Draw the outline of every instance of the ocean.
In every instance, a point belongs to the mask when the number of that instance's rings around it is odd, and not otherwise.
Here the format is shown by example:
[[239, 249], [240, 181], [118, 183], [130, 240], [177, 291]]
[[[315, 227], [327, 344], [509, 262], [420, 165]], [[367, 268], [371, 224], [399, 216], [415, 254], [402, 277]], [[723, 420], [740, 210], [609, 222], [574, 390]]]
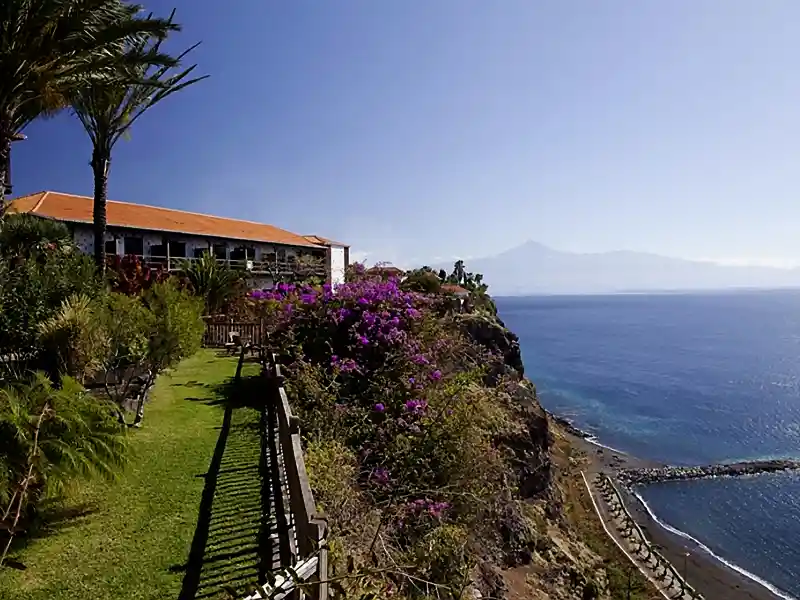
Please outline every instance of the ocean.
[[[496, 299], [501, 319], [519, 336], [527, 376], [536, 384], [543, 406], [595, 435], [600, 443], [636, 456], [678, 465], [697, 465], [731, 461], [800, 456], [800, 291], [743, 292], [691, 294], [521, 297]], [[704, 544], [713, 554], [789, 598], [800, 598], [800, 472], [742, 478], [664, 483], [641, 488], [641, 496], [660, 521]]]

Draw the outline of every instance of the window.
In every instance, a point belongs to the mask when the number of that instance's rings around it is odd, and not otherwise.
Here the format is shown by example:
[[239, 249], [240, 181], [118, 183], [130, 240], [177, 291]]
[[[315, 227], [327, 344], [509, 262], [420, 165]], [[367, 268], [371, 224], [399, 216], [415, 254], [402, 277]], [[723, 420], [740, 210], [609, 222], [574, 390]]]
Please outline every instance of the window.
[[168, 244], [170, 258], [186, 258], [186, 245], [184, 242], [170, 241]]
[[141, 237], [126, 236], [124, 239], [124, 254], [129, 255], [135, 255], [142, 256], [144, 253], [144, 249], [143, 238]]
[[225, 260], [227, 257], [227, 245], [218, 243], [213, 245], [213, 253], [214, 257], [220, 260]]
[[150, 246], [149, 250], [150, 250], [149, 254], [151, 257], [164, 258], [166, 257], [166, 247], [163, 243], [161, 244], [155, 244]]
[[246, 260], [247, 254], [247, 248], [243, 247], [238, 247], [231, 250], [230, 256], [231, 260], [238, 261], [242, 261]]
[[193, 251], [193, 255], [195, 259], [198, 259], [202, 257], [205, 253], [209, 252], [209, 248], [199, 248], [195, 247]]
[[105, 243], [105, 253], [108, 255], [117, 255], [117, 245], [116, 240], [107, 240]]
[[277, 254], [277, 260], [280, 262], [285, 262], [286, 260], [286, 250], [284, 249], [278, 249]]

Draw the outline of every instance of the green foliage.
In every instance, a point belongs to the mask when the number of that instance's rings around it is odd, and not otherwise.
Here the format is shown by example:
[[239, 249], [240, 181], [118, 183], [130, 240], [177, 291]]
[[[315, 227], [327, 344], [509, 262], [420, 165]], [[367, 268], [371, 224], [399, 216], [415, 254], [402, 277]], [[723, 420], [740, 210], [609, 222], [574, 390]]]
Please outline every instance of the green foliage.
[[185, 271], [185, 275], [195, 294], [204, 300], [205, 314], [215, 314], [222, 309], [241, 292], [243, 283], [241, 273], [233, 270], [229, 266], [219, 263], [210, 253], [206, 252], [198, 259], [190, 262]]
[[153, 285], [142, 297], [113, 293], [109, 294], [101, 319], [107, 339], [107, 352], [104, 365], [107, 396], [118, 406], [118, 418], [124, 422], [122, 407], [132, 390], [137, 389], [133, 381], [142, 377], [142, 382], [137, 391], [140, 401], [161, 372], [194, 353], [200, 348], [204, 327], [201, 317], [202, 309], [202, 300], [191, 295], [188, 291], [179, 289], [174, 281], [169, 280]]
[[62, 379], [60, 388], [55, 388], [45, 373], [37, 372], [30, 380], [11, 387], [0, 388], [0, 507], [6, 508], [16, 487], [31, 473], [31, 482], [28, 488], [28, 506], [35, 506], [40, 500], [60, 491], [68, 480], [77, 476], [84, 477], [98, 476], [114, 477], [124, 463], [125, 441], [119, 426], [110, 418], [108, 410], [95, 399], [88, 396], [77, 382], [68, 377]]
[[57, 221], [42, 218], [26, 213], [7, 215], [0, 224], [0, 256], [6, 259], [14, 257], [23, 257], [27, 258], [48, 249], [63, 248], [72, 244], [70, 233], [65, 224]]
[[173, 281], [168, 280], [154, 285], [143, 297], [143, 301], [151, 313], [148, 359], [151, 368], [157, 372], [174, 365], [180, 360], [193, 354], [200, 348], [204, 331], [204, 324], [202, 320], [203, 302], [184, 290], [180, 290]]
[[39, 324], [39, 341], [44, 352], [44, 356], [49, 362], [49, 371], [54, 380], [61, 374], [73, 377], [82, 383], [101, 369], [108, 349], [107, 338], [98, 314], [97, 306], [86, 294], [71, 296], [62, 302], [61, 309], [53, 316]]
[[432, 294], [439, 293], [442, 283], [436, 273], [426, 266], [409, 272], [401, 284], [402, 289], [409, 291]]
[[39, 325], [55, 315], [60, 310], [63, 299], [76, 295], [97, 296], [102, 287], [91, 259], [71, 246], [60, 248], [50, 248], [29, 257], [19, 256], [0, 260], [0, 355], [13, 354], [35, 357], [41, 350]]

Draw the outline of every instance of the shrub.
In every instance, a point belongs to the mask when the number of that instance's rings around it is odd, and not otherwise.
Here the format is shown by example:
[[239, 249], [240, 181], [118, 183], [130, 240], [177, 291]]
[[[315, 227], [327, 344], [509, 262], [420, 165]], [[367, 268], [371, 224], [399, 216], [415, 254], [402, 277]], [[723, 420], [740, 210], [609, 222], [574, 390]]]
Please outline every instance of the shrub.
[[39, 325], [56, 314], [60, 309], [64, 299], [76, 295], [97, 296], [102, 287], [92, 259], [70, 246], [58, 247], [48, 247], [27, 257], [20, 255], [8, 258], [0, 258], [0, 355], [13, 354], [35, 359], [41, 352]]
[[70, 233], [65, 224], [26, 213], [7, 215], [0, 223], [0, 255], [6, 258], [15, 257], [29, 257], [36, 253], [61, 247], [69, 247], [71, 243]]
[[233, 270], [226, 265], [220, 263], [206, 251], [200, 258], [189, 263], [185, 271], [186, 277], [195, 295], [203, 299], [206, 314], [214, 314], [225, 307], [234, 297], [240, 294], [243, 282], [241, 273]]
[[139, 424], [143, 417], [143, 406], [148, 393], [157, 376], [165, 369], [175, 365], [178, 361], [195, 353], [200, 348], [204, 327], [201, 317], [203, 304], [201, 299], [193, 297], [188, 291], [179, 289], [172, 280], [161, 283], [155, 283], [142, 297], [128, 296], [116, 292], [109, 295], [102, 318], [108, 341], [108, 350], [105, 363], [105, 391], [116, 407], [119, 420], [124, 423], [125, 402], [133, 395], [137, 401], [137, 414], [135, 424]]
[[283, 285], [270, 292], [252, 292], [251, 301], [270, 332], [270, 340], [288, 367], [287, 389], [304, 429], [310, 475], [317, 500], [329, 512], [332, 536], [340, 550], [332, 563], [349, 554], [363, 564], [411, 564], [411, 571], [393, 583], [376, 574], [367, 587], [399, 585], [401, 595], [457, 597], [477, 559], [475, 548], [479, 543], [485, 551], [504, 551], [498, 516], [513, 509], [516, 473], [508, 466], [501, 441], [521, 426], [503, 389], [482, 386], [486, 363], [494, 359], [461, 335], [451, 316], [439, 309], [437, 298], [402, 289], [396, 280], [359, 279], [335, 288]]
[[47, 364], [52, 379], [56, 380], [61, 374], [73, 377], [83, 383], [102, 368], [108, 348], [107, 339], [92, 299], [85, 294], [71, 296], [62, 302], [60, 310], [53, 316], [39, 324], [39, 340], [43, 350], [43, 357]]
[[151, 320], [151, 334], [149, 339], [148, 356], [149, 363], [154, 370], [159, 371], [172, 366], [182, 359], [191, 355], [198, 351], [201, 345], [204, 328], [202, 318], [203, 302], [186, 291], [179, 289], [176, 282], [168, 281], [156, 283], [143, 297], [143, 301], [152, 315]]
[[118, 425], [110, 418], [107, 410], [93, 398], [88, 397], [81, 386], [71, 378], [63, 377], [60, 388], [55, 388], [47, 376], [39, 371], [28, 381], [12, 387], [0, 388], [0, 505], [5, 527], [0, 527], [0, 548], [8, 548], [10, 533], [17, 529], [26, 529], [41, 501], [61, 491], [64, 484], [72, 478], [94, 476], [113, 477], [124, 464], [125, 442]]
[[422, 269], [418, 269], [408, 273], [401, 286], [404, 290], [431, 294], [438, 293], [441, 289], [442, 283], [438, 276], [433, 271]]
[[133, 255], [128, 255], [121, 257], [116, 255], [106, 257], [106, 274], [109, 285], [112, 291], [129, 295], [139, 295], [151, 288], [154, 284], [165, 281], [170, 278], [169, 272], [159, 265], [147, 265], [140, 257]]

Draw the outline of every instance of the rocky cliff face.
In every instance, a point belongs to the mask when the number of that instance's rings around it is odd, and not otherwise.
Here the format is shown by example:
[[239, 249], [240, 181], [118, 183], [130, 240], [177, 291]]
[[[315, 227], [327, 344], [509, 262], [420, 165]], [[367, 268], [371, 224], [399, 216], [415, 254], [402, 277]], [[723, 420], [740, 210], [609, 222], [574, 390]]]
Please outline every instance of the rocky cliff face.
[[498, 568], [496, 559], [480, 565], [475, 577], [476, 589], [485, 596], [509, 600], [577, 600], [617, 598], [610, 578], [609, 559], [602, 545], [587, 546], [586, 539], [593, 536], [594, 516], [580, 476], [578, 452], [574, 452], [569, 432], [548, 414], [539, 403], [535, 386], [525, 377], [518, 337], [506, 327], [500, 319], [484, 314], [458, 314], [459, 324], [464, 334], [498, 358], [490, 368], [487, 384], [501, 388], [521, 424], [514, 432], [496, 440], [497, 446], [505, 451], [517, 475], [516, 486], [522, 501], [519, 508], [504, 516], [500, 525], [504, 546], [503, 566]]
[[510, 331], [499, 318], [483, 313], [469, 313], [458, 316], [458, 321], [463, 333], [482, 347], [496, 355], [502, 357], [502, 363], [506, 370], [514, 370], [520, 377], [524, 376], [524, 369], [519, 342], [517, 335]]

